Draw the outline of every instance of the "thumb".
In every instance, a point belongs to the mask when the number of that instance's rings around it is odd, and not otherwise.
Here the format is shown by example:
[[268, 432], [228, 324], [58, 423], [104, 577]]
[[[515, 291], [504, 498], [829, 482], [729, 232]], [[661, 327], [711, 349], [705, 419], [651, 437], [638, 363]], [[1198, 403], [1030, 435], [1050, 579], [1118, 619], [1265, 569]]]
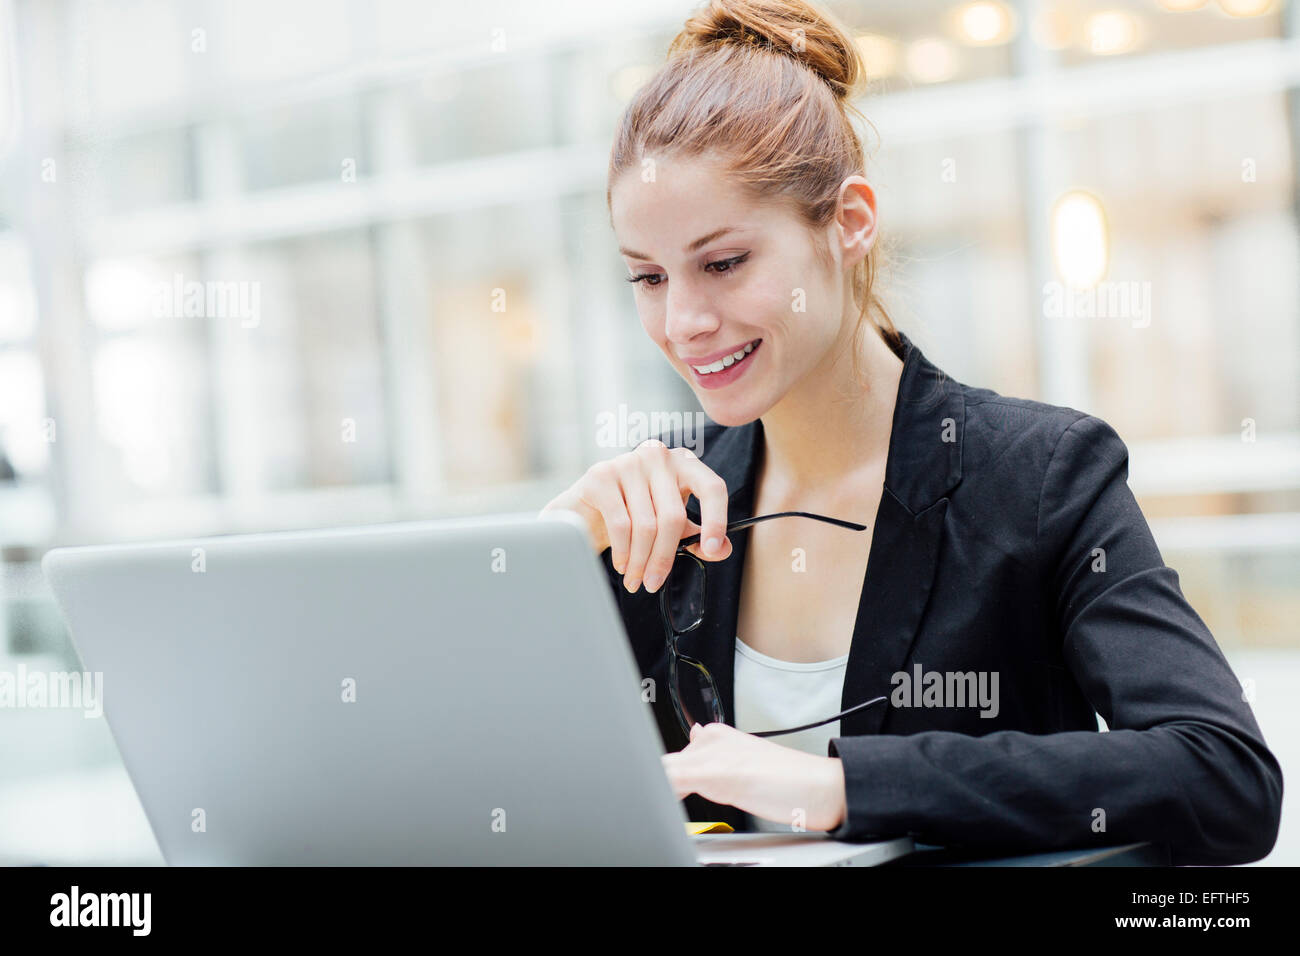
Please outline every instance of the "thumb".
[[[703, 541], [689, 545], [686, 550], [705, 561], [720, 561], [729, 558], [732, 553], [732, 544], [729, 536], [724, 535], [722, 550], [716, 555], [708, 554], [703, 549]], [[701, 534], [702, 529], [700, 525], [692, 521], [688, 520], [683, 530], [683, 538]]]

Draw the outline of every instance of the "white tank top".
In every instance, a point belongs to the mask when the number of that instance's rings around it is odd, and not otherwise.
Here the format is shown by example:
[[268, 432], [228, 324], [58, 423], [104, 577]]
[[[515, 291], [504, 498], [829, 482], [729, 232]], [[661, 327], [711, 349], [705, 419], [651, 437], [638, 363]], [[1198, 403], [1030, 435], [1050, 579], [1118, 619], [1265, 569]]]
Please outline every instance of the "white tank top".
[[[818, 662], [798, 663], [775, 659], [750, 648], [737, 635], [734, 674], [735, 727], [749, 733], [803, 725], [825, 718], [840, 711], [848, 655]], [[839, 720], [815, 728], [770, 739], [776, 743], [823, 757], [828, 756], [828, 740], [840, 735]], [[769, 831], [791, 831], [793, 821], [778, 823], [746, 815], [754, 829]]]

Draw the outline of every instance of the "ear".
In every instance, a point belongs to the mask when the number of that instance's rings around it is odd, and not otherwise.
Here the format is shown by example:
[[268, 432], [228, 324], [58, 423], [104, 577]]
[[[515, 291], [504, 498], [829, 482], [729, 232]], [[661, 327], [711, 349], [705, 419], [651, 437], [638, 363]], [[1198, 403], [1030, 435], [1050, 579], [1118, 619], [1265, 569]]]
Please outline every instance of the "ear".
[[833, 233], [834, 241], [838, 243], [843, 267], [851, 267], [866, 257], [876, 241], [878, 221], [874, 191], [865, 178], [856, 174], [846, 178], [841, 185], [836, 217], [836, 228]]

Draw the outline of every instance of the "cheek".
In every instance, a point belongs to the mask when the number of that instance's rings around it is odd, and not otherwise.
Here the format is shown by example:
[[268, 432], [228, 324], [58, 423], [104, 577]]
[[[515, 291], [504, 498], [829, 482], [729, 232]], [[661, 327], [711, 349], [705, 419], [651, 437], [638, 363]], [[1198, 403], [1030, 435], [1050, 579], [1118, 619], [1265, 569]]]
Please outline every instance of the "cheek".
[[797, 326], [802, 315], [798, 309], [811, 300], [811, 290], [801, 285], [794, 276], [784, 275], [777, 277], [766, 277], [756, 282], [748, 290], [741, 308], [769, 330], [783, 330], [793, 325]]
[[779, 316], [782, 324], [805, 333], [813, 332], [813, 328], [829, 318], [838, 321], [838, 311], [836, 307], [832, 288], [827, 285], [828, 279], [815, 263], [809, 261], [801, 268], [792, 270], [786, 274], [769, 291], [773, 305], [772, 314]]

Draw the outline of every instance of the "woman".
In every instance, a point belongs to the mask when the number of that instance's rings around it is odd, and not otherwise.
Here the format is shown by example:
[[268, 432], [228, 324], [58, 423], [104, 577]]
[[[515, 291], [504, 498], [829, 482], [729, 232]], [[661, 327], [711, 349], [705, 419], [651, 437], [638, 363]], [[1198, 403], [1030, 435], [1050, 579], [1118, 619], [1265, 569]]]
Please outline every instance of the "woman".
[[[935, 368], [893, 325], [873, 294], [878, 218], [861, 148], [846, 112], [864, 73], [853, 42], [829, 16], [801, 2], [715, 2], [686, 22], [663, 69], [642, 88], [623, 116], [610, 160], [608, 203], [643, 327], [712, 418], [699, 454], [655, 440], [594, 467], [544, 510], [569, 509], [582, 517], [608, 572], [666, 745], [665, 770], [693, 820], [826, 831], [844, 839], [912, 834], [921, 842], [1010, 852], [1147, 841], [1168, 845], [1174, 864], [1235, 864], [1263, 858], [1277, 838], [1283, 780], [1234, 675], [1160, 556], [1126, 482], [1127, 449], [1110, 426], [1086, 414], [960, 385]], [[790, 516], [728, 531], [728, 522], [783, 512], [813, 513], [839, 522]], [[767, 738], [755, 731], [805, 728]]]

